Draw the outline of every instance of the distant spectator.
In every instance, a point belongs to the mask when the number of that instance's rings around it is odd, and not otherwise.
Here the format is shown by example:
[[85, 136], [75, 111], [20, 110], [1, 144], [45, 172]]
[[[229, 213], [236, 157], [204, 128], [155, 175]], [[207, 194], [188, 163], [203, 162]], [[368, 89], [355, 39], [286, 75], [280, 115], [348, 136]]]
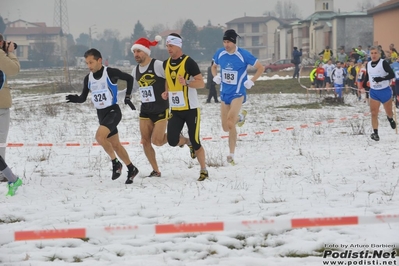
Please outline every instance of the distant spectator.
[[346, 75], [346, 71], [345, 69], [341, 67], [341, 62], [337, 62], [336, 65], [336, 66], [332, 71], [330, 78], [330, 79], [333, 84], [335, 89], [334, 92], [335, 96], [342, 100], [342, 94], [344, 86], [344, 82]]
[[348, 56], [345, 52], [344, 49], [340, 49], [340, 51], [337, 55], [336, 60], [338, 62], [344, 62], [344, 63], [348, 61]]
[[347, 69], [348, 76], [347, 80], [347, 84], [351, 89], [352, 94], [354, 94], [356, 93], [355, 88], [355, 82], [356, 74], [356, 69], [354, 60], [350, 60], [349, 65]]
[[364, 50], [363, 49], [361, 45], [359, 45], [358, 48], [358, 53], [363, 57], [362, 60], [367, 56], [367, 52]]
[[368, 45], [366, 52], [367, 56], [367, 61], [370, 61], [371, 60], [370, 53], [370, 47], [372, 46]]
[[333, 53], [329, 46], [326, 46], [326, 47], [323, 51], [318, 54], [318, 55], [322, 55], [323, 57], [323, 61], [324, 63], [328, 62], [328, 60], [332, 59], [333, 55]]
[[394, 48], [394, 44], [391, 44], [389, 47], [391, 55], [391, 63], [394, 63], [398, 57], [398, 53], [396, 49]]
[[332, 59], [328, 60], [327, 64], [324, 64], [323, 67], [325, 70], [325, 83], [327, 91], [328, 93], [332, 82], [331, 81], [331, 76], [332, 72], [336, 65], [332, 64]]
[[209, 103], [211, 102], [212, 97], [214, 98], [214, 102], [217, 103], [219, 103], [217, 93], [216, 87], [216, 83], [213, 81], [213, 77], [211, 68], [214, 63], [213, 59], [211, 63], [211, 64], [207, 69], [207, 79], [206, 88], [209, 89], [208, 97], [206, 102]]
[[293, 73], [293, 78], [297, 77], [298, 79], [299, 77], [299, 64], [301, 63], [301, 59], [300, 58], [302, 55], [302, 47], [298, 52], [298, 48], [297, 47], [293, 47], [293, 50], [292, 55], [293, 61], [292, 61], [295, 66], [294, 75]]
[[395, 95], [396, 95], [395, 99], [396, 107], [399, 108], [399, 73], [399, 57], [397, 57], [395, 62], [390, 65], [395, 75], [395, 89], [393, 90], [394, 94]]
[[366, 73], [366, 68], [364, 63], [360, 58], [357, 63], [358, 63], [356, 77], [357, 75], [356, 79], [358, 91], [358, 99], [360, 102], [362, 93], [364, 90], [363, 81], [364, 81]]
[[380, 57], [381, 59], [385, 59], [386, 57], [385, 52], [383, 50], [381, 45], [378, 45], [378, 49], [380, 52]]
[[350, 59], [354, 61], [355, 62], [356, 62], [360, 59], [360, 55], [357, 53], [357, 49], [356, 48], [352, 48], [352, 50], [350, 54]]
[[315, 65], [313, 65], [317, 68], [321, 62], [322, 63], [324, 64], [323, 60], [323, 56], [321, 55], [318, 57], [320, 58], [315, 61]]
[[322, 91], [321, 88], [325, 87], [324, 86], [325, 73], [325, 69], [323, 68], [323, 64], [321, 61], [318, 66], [319, 67], [315, 67], [310, 74], [310, 79], [312, 83], [312, 87], [314, 87], [320, 89], [319, 92], [320, 96], [322, 95]]

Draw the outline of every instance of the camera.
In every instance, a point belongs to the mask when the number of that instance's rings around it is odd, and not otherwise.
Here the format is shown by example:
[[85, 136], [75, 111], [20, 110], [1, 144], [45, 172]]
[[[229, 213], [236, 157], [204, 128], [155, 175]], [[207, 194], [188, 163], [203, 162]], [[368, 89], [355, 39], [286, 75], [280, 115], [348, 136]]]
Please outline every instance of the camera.
[[[8, 51], [8, 49], [11, 44], [11, 43], [9, 40], [8, 42], [6, 41], [3, 42], [3, 48], [2, 46], [3, 51], [7, 53]], [[14, 44], [14, 50], [17, 49], [18, 45], [16, 43], [12, 43]]]

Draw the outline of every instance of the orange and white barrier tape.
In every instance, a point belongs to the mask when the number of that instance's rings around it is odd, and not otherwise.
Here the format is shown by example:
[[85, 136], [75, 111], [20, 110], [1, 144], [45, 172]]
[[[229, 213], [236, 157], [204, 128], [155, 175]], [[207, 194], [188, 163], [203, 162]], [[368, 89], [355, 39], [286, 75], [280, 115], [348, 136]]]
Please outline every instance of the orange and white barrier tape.
[[[335, 90], [335, 87], [331, 87], [327, 88], [326, 87], [322, 88], [309, 88], [303, 85], [302, 87], [309, 91], [313, 91], [326, 90]], [[343, 87], [339, 89], [344, 89], [342, 90], [347, 89], [358, 90], [357, 88], [351, 87]]]
[[[43, 142], [39, 143], [0, 143], [0, 147], [50, 147], [76, 147], [91, 146], [96, 147], [96, 146], [100, 147], [101, 145], [100, 144], [96, 142], [90, 143], [67, 142], [68, 143], [48, 143]], [[135, 142], [122, 141], [121, 144], [126, 146], [127, 145], [135, 144]], [[137, 142], [138, 145], [141, 142]]]
[[[337, 121], [345, 121], [351, 119], [357, 119], [363, 116], [368, 116], [371, 114], [368, 112], [361, 114], [357, 114], [350, 116], [337, 119], [332, 119], [322, 122], [316, 122], [309, 124], [303, 124], [299, 126], [295, 127], [293, 126], [280, 129], [276, 128], [268, 131], [256, 131], [252, 133], [239, 133], [237, 137], [245, 137], [253, 135], [257, 136], [269, 133], [275, 133], [287, 131], [291, 131], [296, 129], [300, 129], [309, 128], [313, 126], [320, 126], [324, 124], [329, 124], [334, 123]], [[0, 143], [0, 147], [18, 148], [19, 147], [88, 147], [86, 146], [94, 147], [98, 147], [101, 145], [95, 142], [91, 143], [80, 143], [76, 142], [58, 143], [46, 143]], [[225, 139], [230, 137], [227, 135], [221, 135], [223, 136], [215, 137], [209, 136], [200, 138], [204, 141], [219, 139]], [[127, 146], [137, 144], [141, 144], [139, 141], [135, 142], [124, 141], [120, 143], [124, 146]]]
[[266, 230], [276, 229], [285, 230], [299, 228], [330, 227], [338, 226], [359, 225], [386, 223], [399, 223], [399, 214], [386, 214], [384, 215], [362, 216], [321, 217], [317, 218], [282, 218], [280, 217], [262, 220], [227, 221], [227, 222], [220, 221], [197, 223], [163, 224], [153, 225], [129, 225], [111, 226], [92, 228], [71, 228], [44, 230], [18, 231], [12, 232], [0, 232], [0, 244], [17, 241], [56, 239], [71, 238], [88, 238], [105, 237], [119, 235], [157, 235], [176, 234], [199, 233], [224, 232], [236, 230], [243, 231]]

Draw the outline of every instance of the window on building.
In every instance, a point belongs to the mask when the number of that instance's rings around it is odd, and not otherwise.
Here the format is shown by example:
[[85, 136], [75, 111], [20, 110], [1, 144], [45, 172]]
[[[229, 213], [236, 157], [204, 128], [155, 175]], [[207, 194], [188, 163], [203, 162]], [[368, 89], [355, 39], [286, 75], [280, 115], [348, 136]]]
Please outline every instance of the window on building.
[[239, 34], [240, 33], [244, 33], [244, 24], [238, 24], [237, 27], [238, 25], [237, 33]]
[[326, 10], [330, 9], [329, 8], [329, 6], [327, 2], [326, 4]]
[[244, 39], [240, 37], [237, 38], [237, 43], [236, 44], [240, 47], [244, 47], [245, 45]]
[[258, 33], [259, 31], [259, 23], [252, 23], [252, 33]]
[[252, 46], [260, 46], [261, 44], [260, 45], [260, 40], [259, 36], [253, 36], [252, 39]]
[[259, 58], [260, 53], [259, 55], [259, 49], [252, 49], [252, 54], [257, 58]]
[[20, 48], [16, 50], [17, 54], [15, 55], [20, 58], [24, 57], [24, 55], [23, 51], [24, 49], [23, 50], [21, 46]]

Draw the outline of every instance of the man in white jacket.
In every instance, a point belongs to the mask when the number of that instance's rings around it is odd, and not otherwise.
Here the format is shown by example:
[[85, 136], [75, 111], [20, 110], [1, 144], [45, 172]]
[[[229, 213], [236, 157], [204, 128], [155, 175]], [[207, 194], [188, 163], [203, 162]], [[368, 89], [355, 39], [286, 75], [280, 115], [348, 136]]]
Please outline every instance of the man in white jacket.
[[341, 102], [342, 100], [342, 93], [344, 86], [344, 82], [346, 75], [346, 71], [341, 66], [341, 62], [337, 62], [336, 65], [337, 66], [333, 69], [330, 78], [333, 85], [334, 83], [334, 89], [335, 89], [334, 93], [336, 97], [337, 97], [337, 95]]

